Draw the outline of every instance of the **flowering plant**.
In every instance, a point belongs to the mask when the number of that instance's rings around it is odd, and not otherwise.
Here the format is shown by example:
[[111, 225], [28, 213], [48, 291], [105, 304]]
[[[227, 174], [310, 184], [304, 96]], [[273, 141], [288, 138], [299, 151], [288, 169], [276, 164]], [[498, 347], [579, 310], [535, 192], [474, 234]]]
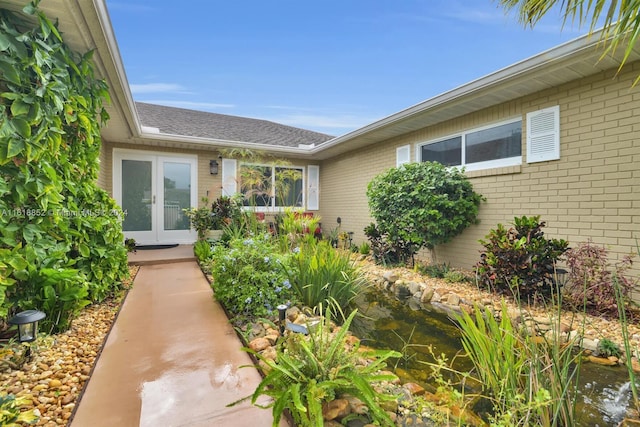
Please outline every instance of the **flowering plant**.
[[254, 318], [266, 317], [275, 313], [276, 307], [280, 304], [292, 301], [294, 294], [292, 287], [281, 266], [288, 261], [289, 255], [283, 255], [279, 254], [273, 240], [267, 232], [249, 237], [232, 239], [227, 247], [220, 245], [214, 248], [213, 258], [211, 271], [213, 278], [212, 286], [216, 297], [233, 316], [248, 316]]

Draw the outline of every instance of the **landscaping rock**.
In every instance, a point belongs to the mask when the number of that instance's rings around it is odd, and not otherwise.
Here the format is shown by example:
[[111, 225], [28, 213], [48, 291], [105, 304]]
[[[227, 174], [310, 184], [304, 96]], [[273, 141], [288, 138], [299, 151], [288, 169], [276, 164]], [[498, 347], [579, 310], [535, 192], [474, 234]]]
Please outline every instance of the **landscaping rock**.
[[322, 410], [324, 420], [331, 420], [340, 419], [350, 414], [350, 405], [348, 400], [340, 398], [341, 399], [334, 399], [334, 400], [324, 404]]
[[398, 279], [399, 281], [399, 276], [392, 270], [390, 271], [386, 271], [383, 276], [383, 278], [386, 282], [391, 283], [395, 283]]
[[267, 338], [263, 337], [259, 337], [252, 340], [249, 344], [249, 348], [253, 350], [253, 351], [260, 352], [268, 348], [272, 345], [270, 341]]

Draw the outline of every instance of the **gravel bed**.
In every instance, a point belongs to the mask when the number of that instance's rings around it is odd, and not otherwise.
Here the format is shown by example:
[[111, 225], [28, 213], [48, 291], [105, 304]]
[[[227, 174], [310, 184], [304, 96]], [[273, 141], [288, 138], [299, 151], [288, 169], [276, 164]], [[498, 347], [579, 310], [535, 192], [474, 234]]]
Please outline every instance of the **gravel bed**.
[[[76, 404], [91, 374], [95, 361], [101, 350], [106, 337], [120, 308], [125, 292], [117, 297], [109, 299], [99, 304], [86, 307], [77, 318], [73, 320], [71, 328], [65, 332], [38, 339], [37, 345], [33, 345], [30, 359], [20, 366], [9, 366], [12, 353], [11, 347], [6, 347], [0, 355], [0, 390], [19, 396], [29, 396], [31, 402], [23, 408], [27, 410], [34, 409], [35, 414], [39, 416], [37, 426], [66, 426], [72, 416]], [[133, 280], [139, 268], [130, 267], [131, 277], [127, 283], [127, 287]]]

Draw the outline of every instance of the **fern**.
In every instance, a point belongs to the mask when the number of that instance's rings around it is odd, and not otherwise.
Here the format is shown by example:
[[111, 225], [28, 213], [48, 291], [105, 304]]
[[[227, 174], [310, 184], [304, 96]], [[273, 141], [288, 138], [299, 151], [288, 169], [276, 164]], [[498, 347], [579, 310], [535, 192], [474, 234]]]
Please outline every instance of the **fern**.
[[[380, 373], [386, 366], [385, 361], [392, 357], [400, 357], [400, 353], [393, 351], [377, 351], [359, 352], [357, 343], [355, 350], [346, 344], [348, 329], [357, 311], [353, 311], [337, 333], [332, 334], [329, 310], [320, 326], [307, 337], [300, 334], [292, 334], [278, 347], [276, 361], [268, 359], [248, 348], [243, 349], [254, 355], [266, 365], [264, 377], [252, 395], [251, 400], [254, 405], [272, 409], [274, 420], [274, 427], [278, 425], [285, 411], [289, 411], [296, 425], [303, 427], [322, 427], [324, 422], [322, 414], [322, 405], [344, 394], [349, 394], [359, 399], [369, 407], [371, 421], [384, 425], [391, 425], [392, 421], [384, 410], [380, 408], [379, 402], [384, 399], [389, 400], [397, 397], [377, 393], [371, 384], [383, 381], [391, 381], [397, 378], [393, 375]], [[257, 405], [258, 399], [264, 395], [271, 397], [272, 401], [266, 405]], [[371, 363], [364, 366], [356, 362], [363, 357], [370, 359]]]

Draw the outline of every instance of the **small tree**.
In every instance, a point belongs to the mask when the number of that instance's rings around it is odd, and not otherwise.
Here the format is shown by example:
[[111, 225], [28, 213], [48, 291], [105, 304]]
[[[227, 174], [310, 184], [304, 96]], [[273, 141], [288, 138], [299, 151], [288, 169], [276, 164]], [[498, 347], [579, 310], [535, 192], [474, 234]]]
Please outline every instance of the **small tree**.
[[471, 224], [477, 223], [477, 216], [480, 203], [483, 199], [481, 195], [473, 191], [472, 185], [461, 170], [447, 167], [437, 162], [423, 162], [404, 165], [398, 168], [393, 168], [375, 177], [368, 185], [367, 194], [371, 213], [377, 222], [378, 232], [386, 237], [393, 247], [402, 249], [405, 262], [423, 247], [433, 250], [437, 245], [448, 242]]

